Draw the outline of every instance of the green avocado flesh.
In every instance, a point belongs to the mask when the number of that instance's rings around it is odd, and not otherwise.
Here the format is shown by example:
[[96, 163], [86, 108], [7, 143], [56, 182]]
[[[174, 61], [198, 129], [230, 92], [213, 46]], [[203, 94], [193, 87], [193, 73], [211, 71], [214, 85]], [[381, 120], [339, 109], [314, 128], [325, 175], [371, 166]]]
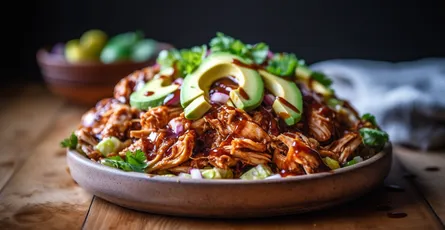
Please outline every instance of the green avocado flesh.
[[162, 78], [153, 79], [148, 82], [140, 89], [134, 92], [130, 96], [130, 105], [137, 108], [141, 110], [146, 110], [150, 108], [159, 106], [163, 105], [164, 99], [170, 94], [176, 91], [179, 87], [179, 85], [171, 84], [170, 78], [164, 78], [160, 77]]
[[228, 103], [232, 102], [235, 107], [248, 111], [258, 107], [262, 101], [264, 93], [264, 84], [259, 74], [256, 70], [232, 63], [235, 59], [245, 63], [242, 59], [234, 55], [226, 53], [214, 53], [207, 57], [198, 68], [198, 69], [186, 77], [181, 88], [180, 99], [182, 107], [185, 108], [184, 112], [186, 119], [197, 119], [203, 116], [211, 107], [208, 97], [210, 88], [213, 82], [225, 77], [231, 76], [236, 78], [239, 87], [231, 91], [229, 95], [230, 99]]
[[276, 98], [273, 103], [272, 107], [276, 114], [284, 120], [287, 125], [293, 125], [300, 121], [303, 110], [303, 102], [302, 95], [299, 89], [295, 83], [276, 76], [267, 72], [268, 71], [260, 70], [258, 71], [263, 78], [266, 89], [270, 91]]

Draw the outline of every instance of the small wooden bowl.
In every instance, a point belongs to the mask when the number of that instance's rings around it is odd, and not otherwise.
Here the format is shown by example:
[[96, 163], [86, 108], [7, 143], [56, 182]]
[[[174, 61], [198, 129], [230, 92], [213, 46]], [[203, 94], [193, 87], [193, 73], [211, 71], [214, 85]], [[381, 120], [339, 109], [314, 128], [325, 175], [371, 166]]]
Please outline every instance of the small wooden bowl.
[[[37, 51], [36, 58], [42, 75], [44, 80], [51, 92], [66, 99], [72, 103], [87, 106], [93, 106], [98, 101], [103, 98], [112, 97], [115, 85], [123, 78], [134, 71], [155, 64], [155, 57], [145, 62], [139, 62], [125, 61], [106, 64], [98, 61], [77, 63], [71, 63], [64, 59], [63, 55], [53, 54], [49, 52], [47, 48], [43, 48]], [[162, 48], [169, 48], [174, 47], [169, 44], [162, 43]]]

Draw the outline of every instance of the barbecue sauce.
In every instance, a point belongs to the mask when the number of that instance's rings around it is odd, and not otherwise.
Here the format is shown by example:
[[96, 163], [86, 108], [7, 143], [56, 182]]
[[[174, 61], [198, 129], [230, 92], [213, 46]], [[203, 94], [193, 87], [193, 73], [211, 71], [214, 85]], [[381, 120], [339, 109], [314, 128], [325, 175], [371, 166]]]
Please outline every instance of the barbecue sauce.
[[286, 100], [284, 98], [280, 97], [278, 97], [278, 101], [279, 101], [287, 107], [294, 111], [294, 112], [299, 113], [301, 112], [294, 106]]

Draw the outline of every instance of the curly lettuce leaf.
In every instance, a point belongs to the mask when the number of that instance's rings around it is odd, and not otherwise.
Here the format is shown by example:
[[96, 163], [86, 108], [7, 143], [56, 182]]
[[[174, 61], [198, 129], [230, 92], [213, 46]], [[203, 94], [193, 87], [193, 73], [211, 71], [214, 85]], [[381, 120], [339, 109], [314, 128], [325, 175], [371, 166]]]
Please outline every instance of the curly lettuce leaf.
[[73, 131], [70, 136], [61, 141], [60, 144], [63, 148], [76, 149], [78, 141], [78, 139], [76, 135], [75, 135]]
[[253, 63], [258, 64], [262, 64], [266, 60], [269, 49], [268, 45], [264, 43], [258, 43], [254, 45], [246, 44], [241, 41], [230, 36], [224, 34], [218, 31], [216, 37], [212, 38], [209, 44], [211, 52], [227, 52], [238, 56]]
[[148, 165], [146, 161], [146, 157], [144, 152], [142, 150], [138, 150], [134, 152], [127, 151], [125, 159], [124, 159], [120, 156], [114, 156], [108, 157], [102, 160], [101, 162], [102, 164], [107, 166], [112, 167], [126, 171], [143, 172]]
[[288, 77], [293, 75], [299, 63], [299, 61], [295, 55], [296, 54], [286, 53], [277, 53], [270, 59], [267, 68], [266, 66], [267, 71], [278, 76], [284, 76]]
[[360, 128], [359, 132], [362, 138], [363, 144], [369, 147], [378, 148], [379, 148], [383, 147], [389, 140], [389, 135], [385, 132], [381, 130], [369, 128]]

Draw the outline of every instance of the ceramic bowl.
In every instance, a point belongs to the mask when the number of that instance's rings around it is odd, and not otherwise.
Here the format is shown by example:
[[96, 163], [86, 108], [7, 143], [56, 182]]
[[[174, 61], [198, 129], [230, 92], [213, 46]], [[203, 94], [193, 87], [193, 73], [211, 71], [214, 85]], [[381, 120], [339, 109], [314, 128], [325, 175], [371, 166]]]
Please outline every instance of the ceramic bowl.
[[[154, 64], [156, 60], [157, 54], [150, 59], [143, 62], [123, 61], [105, 64], [99, 61], [72, 63], [66, 61], [62, 55], [56, 55], [49, 52], [48, 48], [43, 48], [38, 50], [36, 57], [43, 79], [50, 91], [56, 95], [61, 97], [75, 104], [90, 106], [94, 106], [96, 102], [104, 98], [112, 97], [115, 85], [123, 78], [129, 74], [135, 71]], [[174, 47], [166, 43], [160, 43], [161, 49], [168, 49]]]
[[151, 176], [147, 174], [132, 172], [126, 172], [99, 164], [88, 159], [77, 152], [68, 150], [67, 155], [67, 162], [73, 179], [82, 187], [89, 192], [112, 203], [131, 209], [152, 213], [179, 216], [213, 218], [241, 218], [274, 216], [307, 212], [329, 207], [355, 199], [382, 184], [391, 167], [392, 159], [392, 146], [389, 142], [383, 151], [366, 160], [351, 166], [324, 173], [283, 178], [249, 181], [236, 179], [202, 180], [174, 177]]

